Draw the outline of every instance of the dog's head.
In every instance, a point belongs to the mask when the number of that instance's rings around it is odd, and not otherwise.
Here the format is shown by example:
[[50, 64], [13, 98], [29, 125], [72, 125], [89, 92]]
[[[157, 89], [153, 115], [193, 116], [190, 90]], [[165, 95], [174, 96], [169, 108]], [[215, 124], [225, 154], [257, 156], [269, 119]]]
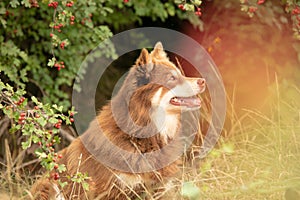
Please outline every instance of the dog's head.
[[[198, 96], [198, 94], [202, 93], [205, 89], [205, 79], [201, 78], [195, 78], [185, 77], [177, 67], [169, 59], [160, 42], [158, 42], [155, 46], [152, 52], [150, 53], [145, 49], [142, 50], [140, 55], [136, 62], [134, 67], [136, 76], [136, 83], [139, 90], [144, 90], [148, 88], [155, 88], [155, 90], [148, 91], [149, 99], [151, 99], [151, 103], [152, 107], [159, 107], [163, 109], [167, 112], [176, 112], [192, 110], [199, 109], [201, 105], [201, 102]], [[156, 87], [152, 87], [155, 83]]]

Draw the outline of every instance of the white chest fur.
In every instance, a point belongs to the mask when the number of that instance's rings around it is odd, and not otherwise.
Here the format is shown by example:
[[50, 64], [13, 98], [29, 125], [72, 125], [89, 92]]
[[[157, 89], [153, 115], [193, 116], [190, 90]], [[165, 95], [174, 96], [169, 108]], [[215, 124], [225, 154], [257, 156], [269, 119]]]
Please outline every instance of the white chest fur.
[[156, 126], [158, 131], [161, 135], [166, 143], [167, 143], [168, 139], [173, 139], [178, 129], [178, 115], [166, 113], [163, 109], [157, 109], [152, 115], [152, 119]]

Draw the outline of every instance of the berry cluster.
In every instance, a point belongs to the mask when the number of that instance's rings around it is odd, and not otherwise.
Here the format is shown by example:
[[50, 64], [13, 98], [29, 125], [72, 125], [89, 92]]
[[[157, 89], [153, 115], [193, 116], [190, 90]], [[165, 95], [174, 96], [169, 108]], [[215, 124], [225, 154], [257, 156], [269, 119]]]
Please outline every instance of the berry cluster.
[[62, 124], [62, 120], [60, 118], [57, 123], [54, 124], [54, 126], [56, 129], [60, 129]]
[[201, 1], [192, 1], [189, 3], [185, 2], [187, 1], [182, 1], [182, 3], [178, 4], [178, 8], [183, 11], [190, 11], [194, 12], [195, 15], [200, 16], [202, 15], [201, 8], [199, 6], [201, 5]]
[[197, 7], [197, 11], [195, 11], [195, 15], [200, 16], [202, 15], [201, 10], [201, 8]]
[[67, 8], [68, 7], [72, 7], [74, 3], [73, 1], [69, 1], [71, 2], [66, 3]]
[[18, 101], [14, 102], [15, 104], [19, 106], [25, 101], [25, 97], [20, 97]]
[[300, 7], [298, 6], [297, 6], [293, 8], [291, 12], [293, 21], [295, 28], [295, 30], [299, 31], [297, 32], [300, 33]]
[[65, 68], [64, 62], [62, 61], [60, 62], [56, 62], [54, 65], [54, 67], [56, 67], [58, 71], [62, 69], [63, 68]]
[[292, 15], [299, 15], [300, 13], [300, 7], [296, 6], [298, 7], [295, 7], [292, 11]]
[[261, 5], [261, 4], [265, 3], [265, 0], [258, 0], [251, 2], [253, 1], [245, 0], [241, 0], [241, 4], [242, 8], [241, 10], [247, 12], [247, 14], [251, 17], [253, 17], [255, 13], [258, 9], [257, 5]]
[[57, 8], [59, 3], [56, 1], [54, 1], [50, 3], [49, 2], [48, 7], [53, 7], [55, 10]]
[[60, 165], [56, 162], [63, 157], [62, 154], [60, 154], [54, 153], [54, 156], [52, 160], [53, 160], [54, 164], [53, 168], [54, 170], [55, 171], [51, 174], [51, 178], [55, 179], [53, 180], [58, 180], [60, 177], [59, 172], [58, 172]]
[[21, 112], [19, 117], [18, 120], [18, 124], [20, 124], [21, 125], [25, 123], [26, 115], [26, 113], [25, 112]]
[[53, 28], [59, 32], [63, 31], [61, 29], [64, 25], [61, 23], [57, 24], [59, 25], [54, 25]]
[[63, 49], [64, 49], [64, 48], [66, 44], [64, 41], [60, 43], [60, 48]]
[[75, 16], [73, 14], [70, 18], [70, 24], [73, 25], [75, 20]]

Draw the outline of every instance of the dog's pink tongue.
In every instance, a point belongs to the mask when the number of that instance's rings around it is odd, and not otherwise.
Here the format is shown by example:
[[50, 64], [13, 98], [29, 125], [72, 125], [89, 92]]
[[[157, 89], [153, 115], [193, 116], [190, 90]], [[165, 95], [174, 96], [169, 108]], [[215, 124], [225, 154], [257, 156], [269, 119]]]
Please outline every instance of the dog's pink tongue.
[[172, 98], [170, 102], [171, 102], [171, 104], [178, 106], [196, 107], [202, 106], [201, 105], [201, 100], [197, 97], [175, 97], [173, 98]]

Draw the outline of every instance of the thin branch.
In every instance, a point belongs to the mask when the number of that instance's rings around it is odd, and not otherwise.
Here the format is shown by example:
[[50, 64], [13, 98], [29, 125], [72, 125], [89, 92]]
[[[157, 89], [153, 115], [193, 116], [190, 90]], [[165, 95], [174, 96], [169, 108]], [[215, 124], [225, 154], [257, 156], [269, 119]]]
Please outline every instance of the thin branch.
[[61, 136], [70, 142], [73, 142], [71, 141], [76, 140], [74, 139], [76, 138], [71, 135], [66, 131], [62, 129], [60, 129], [60, 132]]
[[175, 57], [177, 64], [178, 67], [182, 74], [183, 75], [185, 76], [185, 73], [177, 57]]

